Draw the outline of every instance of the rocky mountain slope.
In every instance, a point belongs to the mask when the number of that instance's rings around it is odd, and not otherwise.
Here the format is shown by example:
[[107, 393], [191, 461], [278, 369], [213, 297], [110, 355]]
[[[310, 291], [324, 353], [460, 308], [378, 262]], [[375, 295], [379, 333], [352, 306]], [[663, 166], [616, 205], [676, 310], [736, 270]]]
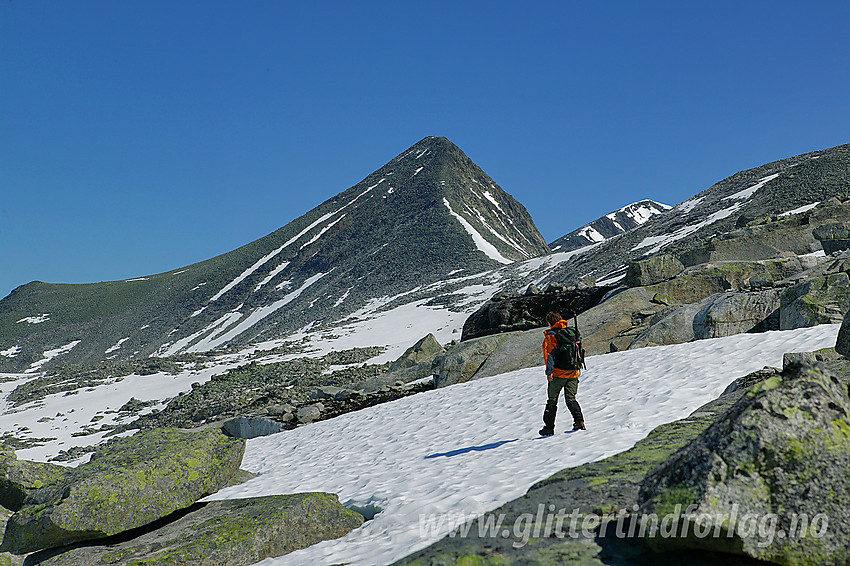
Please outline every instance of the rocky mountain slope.
[[271, 234], [231, 252], [200, 263], [164, 273], [130, 280], [80, 285], [63, 285], [34, 282], [16, 289], [0, 303], [0, 369], [19, 371], [50, 368], [53, 356], [62, 355], [62, 364], [89, 364], [108, 359], [126, 360], [193, 352], [283, 337], [297, 330], [343, 319], [376, 298], [395, 295], [444, 279], [447, 273], [471, 274], [550, 252], [525, 208], [502, 189], [449, 140], [431, 136], [419, 142], [357, 184]]
[[610, 238], [631, 230], [643, 224], [654, 216], [670, 210], [671, 206], [655, 202], [651, 200], [643, 200], [623, 207], [563, 236], [550, 244], [550, 248], [555, 252], [566, 252], [602, 242]]
[[721, 241], [728, 235], [741, 235], [737, 230], [746, 229], [749, 224], [803, 213], [820, 203], [833, 199], [846, 200], [850, 197], [850, 144], [781, 160], [738, 173], [719, 182], [663, 214], [655, 215], [642, 225], [620, 235], [610, 238], [562, 263], [548, 275], [547, 280], [574, 283], [588, 277], [608, 282], [622, 278], [630, 262], [663, 252], [683, 257], [685, 265], [694, 265], [703, 261], [728, 259], [751, 260], [769, 259], [784, 251], [807, 253], [820, 249], [811, 235], [806, 239], [786, 243], [780, 238], [759, 245], [739, 246], [734, 249], [726, 249]]

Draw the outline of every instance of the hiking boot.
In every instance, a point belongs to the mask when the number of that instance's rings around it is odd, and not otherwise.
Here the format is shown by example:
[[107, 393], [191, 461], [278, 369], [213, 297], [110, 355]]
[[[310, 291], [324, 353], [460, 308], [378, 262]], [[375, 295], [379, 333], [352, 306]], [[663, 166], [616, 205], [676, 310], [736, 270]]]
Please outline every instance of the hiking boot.
[[575, 422], [572, 430], [574, 431], [581, 430], [587, 430], [583, 421], [580, 422]]
[[554, 434], [554, 427], [557, 411], [557, 402], [547, 402], [543, 416], [544, 427], [538, 432], [542, 436], [550, 436]]

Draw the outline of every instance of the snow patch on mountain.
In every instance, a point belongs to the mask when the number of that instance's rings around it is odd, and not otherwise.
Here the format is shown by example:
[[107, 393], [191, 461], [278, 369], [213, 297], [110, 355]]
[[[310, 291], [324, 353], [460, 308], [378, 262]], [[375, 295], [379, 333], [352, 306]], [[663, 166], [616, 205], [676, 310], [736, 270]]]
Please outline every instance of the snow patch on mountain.
[[290, 265], [290, 261], [284, 261], [275, 268], [255, 287], [254, 292], [258, 291], [284, 270]]
[[814, 208], [821, 203], [818, 201], [792, 210], [781, 213], [777, 216], [784, 217], [799, 214], [806, 212]]
[[18, 345], [17, 345], [5, 350], [0, 351], [0, 356], [11, 358], [16, 357], [20, 352], [22, 348]]
[[696, 224], [682, 227], [670, 234], [646, 237], [637, 245], [631, 251], [635, 251], [650, 246], [655, 246], [646, 252], [646, 255], [651, 255], [658, 252], [664, 247], [675, 241], [680, 240], [695, 232], [720, 220], [732, 215], [742, 207], [743, 203], [739, 202], [730, 207], [718, 211], [710, 215], [704, 220]]
[[469, 233], [478, 249], [490, 258], [505, 265], [513, 262], [506, 258], [488, 241], [464, 218], [453, 210], [448, 200], [443, 197], [443, 202], [451, 215], [456, 218], [466, 231]]
[[771, 181], [779, 177], [779, 174], [772, 174], [761, 179], [754, 185], [731, 195], [724, 197], [723, 200], [741, 200], [748, 199], [757, 191]]
[[44, 351], [41, 359], [31, 364], [25, 373], [31, 373], [39, 371], [42, 367], [56, 357], [68, 352], [81, 342], [81, 340], [75, 340], [65, 345], [55, 349]]
[[116, 351], [121, 348], [121, 347], [125, 342], [129, 340], [129, 338], [123, 338], [119, 340], [118, 341], [118, 342], [109, 348], [105, 350], [104, 354], [108, 354], [112, 352]]
[[46, 313], [44, 314], [40, 314], [36, 316], [26, 317], [15, 322], [19, 323], [38, 324], [45, 322], [49, 320], [51, 315]]

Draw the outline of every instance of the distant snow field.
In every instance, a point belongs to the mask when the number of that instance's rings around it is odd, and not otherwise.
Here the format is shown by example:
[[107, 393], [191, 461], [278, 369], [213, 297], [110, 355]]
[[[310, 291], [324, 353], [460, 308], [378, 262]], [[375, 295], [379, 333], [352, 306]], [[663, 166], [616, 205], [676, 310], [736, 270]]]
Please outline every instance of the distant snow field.
[[834, 345], [839, 325], [824, 325], [811, 328], [744, 335], [606, 354], [589, 358], [578, 393], [589, 430], [567, 434], [571, 421], [562, 403], [554, 438], [538, 438], [546, 386], [541, 368], [525, 369], [431, 391], [277, 434], [248, 441], [243, 467], [261, 476], [240, 485], [227, 488], [207, 498], [213, 500], [310, 491], [336, 492], [344, 504], [357, 507], [373, 505], [382, 510], [375, 518], [342, 538], [324, 542], [284, 556], [259, 562], [264, 566], [291, 564], [388, 564], [447, 535], [448, 524], [439, 532], [420, 533], [420, 521], [432, 515], [481, 514], [524, 494], [532, 484], [564, 468], [596, 461], [627, 449], [659, 425], [683, 417], [719, 395], [731, 381], [767, 365], [780, 366], [785, 352], [810, 351]]

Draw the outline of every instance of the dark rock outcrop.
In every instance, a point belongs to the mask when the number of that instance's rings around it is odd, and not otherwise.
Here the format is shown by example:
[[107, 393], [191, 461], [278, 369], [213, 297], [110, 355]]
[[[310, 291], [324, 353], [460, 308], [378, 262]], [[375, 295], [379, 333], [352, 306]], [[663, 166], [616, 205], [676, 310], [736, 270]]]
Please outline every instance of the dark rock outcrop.
[[554, 286], [542, 294], [505, 297], [501, 300], [488, 302], [466, 320], [463, 327], [461, 341], [499, 333], [521, 331], [544, 326], [546, 313], [554, 311], [569, 319], [597, 305], [613, 287], [603, 286], [569, 290], [557, 290]]
[[187, 433], [174, 429], [151, 429], [104, 447], [93, 454], [90, 461], [74, 469], [61, 482], [43, 487], [28, 494], [21, 508], [8, 521], [3, 542], [0, 550], [20, 554], [113, 535], [147, 524], [191, 505], [199, 499], [224, 487], [238, 472], [246, 441], [225, 436], [219, 428]]
[[846, 222], [839, 222], [826, 224], [816, 227], [813, 231], [813, 235], [821, 244], [825, 253], [829, 255], [839, 251], [850, 249], [850, 223]]
[[260, 417], [237, 417], [226, 421], [222, 424], [222, 430], [230, 436], [236, 438], [247, 439], [274, 434], [286, 429], [280, 422], [271, 419]]

